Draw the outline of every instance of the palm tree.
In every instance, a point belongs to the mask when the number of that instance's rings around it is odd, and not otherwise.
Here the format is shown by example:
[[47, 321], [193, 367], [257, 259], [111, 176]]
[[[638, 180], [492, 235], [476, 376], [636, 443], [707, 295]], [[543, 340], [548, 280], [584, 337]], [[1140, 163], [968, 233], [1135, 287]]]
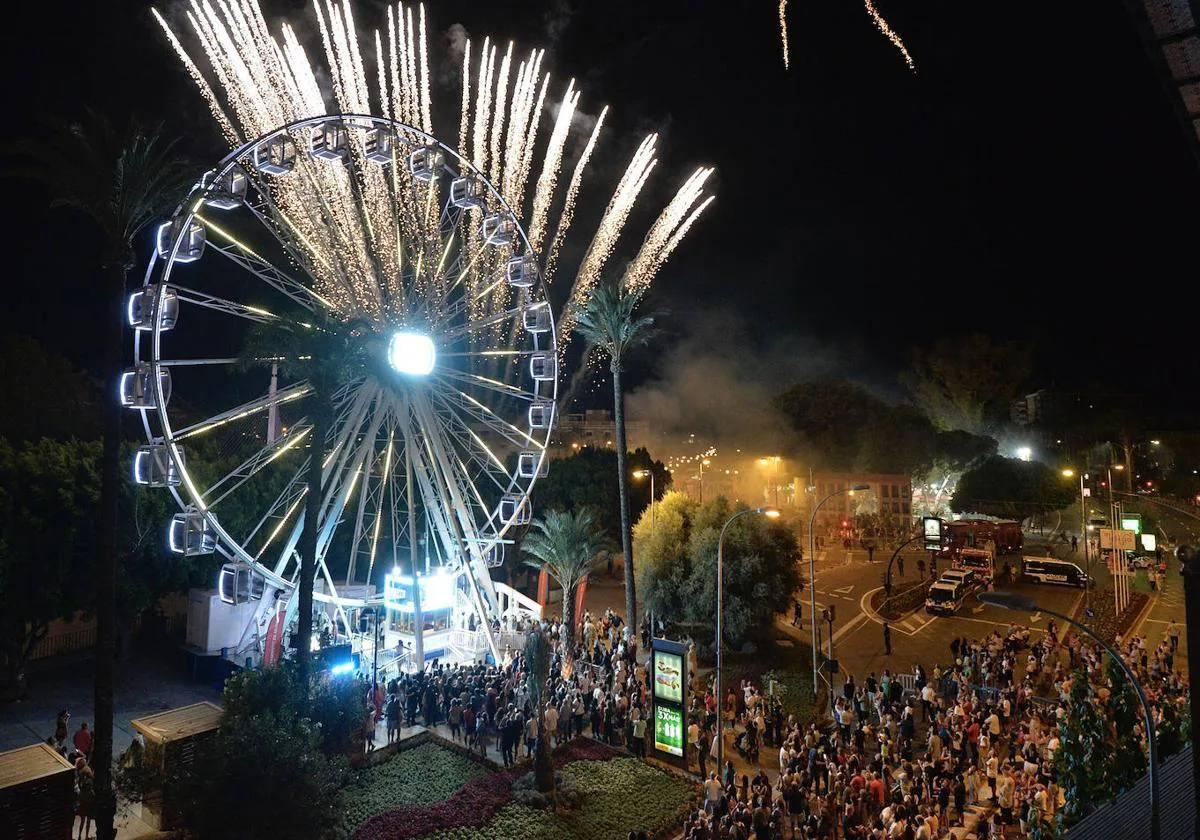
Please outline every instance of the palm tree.
[[525, 561], [528, 565], [538, 568], [544, 567], [563, 590], [564, 661], [573, 662], [575, 625], [575, 597], [579, 585], [592, 566], [596, 555], [603, 541], [603, 536], [596, 526], [591, 511], [584, 509], [576, 512], [549, 511], [533, 522], [530, 532], [523, 538], [521, 550], [535, 559]]
[[247, 335], [239, 363], [242, 368], [278, 365], [280, 371], [291, 381], [306, 380], [311, 390], [306, 402], [311, 430], [303, 527], [297, 549], [301, 562], [297, 590], [297, 681], [307, 701], [311, 669], [309, 645], [312, 634], [312, 610], [320, 511], [323, 498], [323, 468], [326, 439], [333, 421], [332, 396], [340, 385], [367, 372], [371, 343], [379, 340], [375, 332], [361, 320], [342, 321], [325, 309], [290, 317], [282, 317], [256, 325]]
[[[88, 110], [85, 119], [39, 136], [37, 142], [9, 149], [16, 163], [5, 174], [39, 181], [49, 192], [54, 207], [67, 207], [83, 214], [101, 234], [103, 243], [99, 263], [108, 308], [98, 316], [102, 335], [102, 374], [107, 383], [104, 394], [115, 395], [122, 368], [124, 312], [128, 275], [135, 265], [134, 239], [151, 223], [170, 212], [194, 180], [194, 173], [180, 156], [176, 140], [165, 137], [160, 126], [144, 126], [134, 122], [121, 132], [100, 114]], [[97, 837], [106, 840], [112, 837], [115, 803], [112, 791], [113, 689], [115, 656], [118, 499], [120, 492], [119, 452], [122, 433], [122, 409], [112, 397], [103, 401], [103, 439], [95, 582], [97, 632], [95, 654], [93, 767], [95, 775]]]
[[634, 632], [637, 622], [629, 499], [628, 495], [627, 452], [624, 412], [624, 398], [621, 381], [621, 375], [626, 352], [648, 342], [655, 334], [653, 316], [635, 316], [634, 312], [641, 299], [641, 294], [627, 288], [619, 280], [599, 285], [578, 312], [576, 329], [591, 345], [599, 348], [609, 356], [613, 382], [615, 435], [617, 458], [622, 551], [625, 559], [624, 572], [627, 632]]
[[549, 752], [549, 739], [545, 730], [545, 690], [549, 675], [551, 660], [550, 641], [540, 626], [530, 631], [526, 638], [524, 652], [527, 691], [537, 715], [539, 736], [535, 745], [534, 774], [537, 790], [543, 793], [553, 792], [555, 785], [554, 767]]

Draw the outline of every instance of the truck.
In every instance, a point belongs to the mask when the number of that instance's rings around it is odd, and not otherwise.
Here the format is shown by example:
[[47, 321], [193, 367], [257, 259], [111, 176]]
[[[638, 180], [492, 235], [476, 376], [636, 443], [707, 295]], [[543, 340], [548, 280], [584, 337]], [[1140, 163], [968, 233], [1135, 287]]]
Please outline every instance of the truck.
[[992, 550], [994, 566], [994, 557], [1010, 554], [1019, 554], [1023, 547], [1023, 533], [1019, 522], [974, 518], [966, 518], [947, 523], [945, 529], [946, 543], [939, 556], [947, 558], [955, 563], [960, 552], [966, 548]]
[[986, 547], [976, 548], [965, 547], [959, 550], [958, 555], [952, 559], [953, 568], [973, 571], [976, 577], [986, 581], [994, 580], [995, 573], [995, 559], [994, 544], [989, 542]]

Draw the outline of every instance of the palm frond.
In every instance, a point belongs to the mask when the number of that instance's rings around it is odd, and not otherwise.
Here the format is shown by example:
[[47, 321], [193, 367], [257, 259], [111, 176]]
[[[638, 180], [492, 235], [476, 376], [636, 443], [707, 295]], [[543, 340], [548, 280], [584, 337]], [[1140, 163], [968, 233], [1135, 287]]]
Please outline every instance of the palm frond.
[[599, 284], [577, 314], [576, 331], [590, 344], [601, 349], [608, 354], [615, 364], [619, 364], [625, 352], [630, 349], [647, 344], [658, 333], [654, 326], [656, 318], [654, 314], [638, 316], [634, 313], [641, 300], [641, 293], [628, 289], [619, 279]]
[[526, 564], [536, 568], [545, 567], [550, 575], [567, 591], [590, 570], [604, 541], [603, 535], [596, 525], [593, 514], [587, 508], [573, 512], [550, 510], [534, 521], [530, 531], [522, 540], [522, 552], [527, 555]]

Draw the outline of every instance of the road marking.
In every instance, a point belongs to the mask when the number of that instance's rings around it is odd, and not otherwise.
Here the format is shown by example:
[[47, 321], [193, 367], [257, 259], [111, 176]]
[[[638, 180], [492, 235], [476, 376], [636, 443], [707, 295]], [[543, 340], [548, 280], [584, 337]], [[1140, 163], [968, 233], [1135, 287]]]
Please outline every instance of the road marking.
[[833, 636], [833, 640], [836, 645], [840, 639], [866, 621], [868, 617], [865, 613], [860, 612], [835, 632]]
[[1042, 617], [1040, 611], [1030, 616], [1030, 623], [1036, 623], [1040, 621]]
[[854, 585], [849, 585], [832, 590], [832, 591], [840, 595], [848, 595], [854, 590]]
[[1172, 623], [1172, 621], [1147, 618], [1144, 622], [1164, 624], [1168, 624]]

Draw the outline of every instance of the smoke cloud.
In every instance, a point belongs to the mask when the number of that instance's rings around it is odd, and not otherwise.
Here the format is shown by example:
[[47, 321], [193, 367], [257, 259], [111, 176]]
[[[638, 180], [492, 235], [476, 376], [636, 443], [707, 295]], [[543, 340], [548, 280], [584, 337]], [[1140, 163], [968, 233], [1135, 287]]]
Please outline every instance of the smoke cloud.
[[847, 352], [819, 344], [815, 339], [792, 333], [777, 339], [756, 335], [749, 325], [732, 312], [695, 315], [679, 321], [688, 324], [688, 332], [664, 353], [649, 380], [629, 393], [627, 404], [631, 418], [646, 421], [651, 439], [667, 451], [690, 435], [726, 449], [737, 447], [748, 451], [769, 452], [784, 449], [790, 438], [786, 422], [772, 406], [772, 399], [795, 382], [844, 375], [853, 366]]

